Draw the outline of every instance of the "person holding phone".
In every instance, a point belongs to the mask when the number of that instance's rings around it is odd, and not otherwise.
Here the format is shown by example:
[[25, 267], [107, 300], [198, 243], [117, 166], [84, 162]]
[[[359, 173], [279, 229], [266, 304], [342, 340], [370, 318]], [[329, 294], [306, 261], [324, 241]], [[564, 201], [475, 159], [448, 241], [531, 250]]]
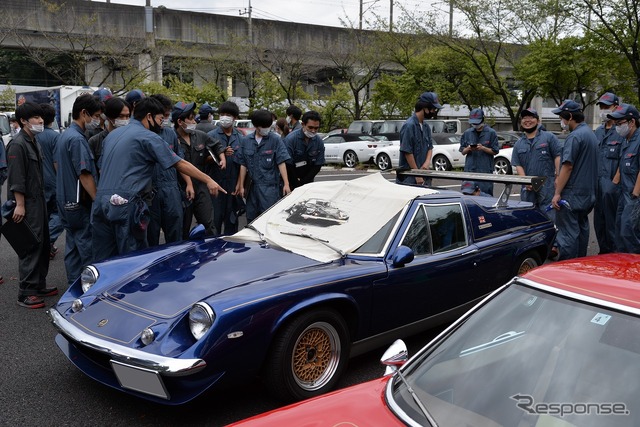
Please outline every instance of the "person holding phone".
[[[462, 134], [459, 151], [465, 156], [464, 172], [487, 173], [493, 173], [494, 167], [494, 157], [499, 151], [499, 146], [496, 132], [489, 126], [485, 122], [485, 116], [482, 109], [476, 108], [471, 111], [469, 118], [469, 124], [472, 126]], [[493, 196], [493, 182], [478, 182], [481, 191]]]

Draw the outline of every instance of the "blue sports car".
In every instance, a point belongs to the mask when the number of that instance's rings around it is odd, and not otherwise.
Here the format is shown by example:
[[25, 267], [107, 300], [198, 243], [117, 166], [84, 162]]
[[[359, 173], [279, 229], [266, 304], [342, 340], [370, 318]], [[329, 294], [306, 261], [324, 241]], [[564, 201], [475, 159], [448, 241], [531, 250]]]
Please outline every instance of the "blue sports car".
[[[234, 236], [215, 238], [194, 237], [189, 241], [163, 246], [90, 265], [48, 313], [59, 332], [56, 344], [83, 373], [106, 385], [159, 403], [180, 404], [189, 401], [211, 387], [244, 381], [260, 375], [272, 393], [288, 401], [308, 398], [332, 389], [346, 366], [349, 357], [454, 318], [515, 275], [538, 265], [546, 258], [555, 234], [555, 227], [543, 213], [524, 202], [507, 202], [485, 197], [466, 196], [454, 191], [395, 185], [377, 174], [355, 180], [312, 183], [299, 188]], [[294, 205], [311, 201], [338, 216], [340, 221], [289, 220]]]

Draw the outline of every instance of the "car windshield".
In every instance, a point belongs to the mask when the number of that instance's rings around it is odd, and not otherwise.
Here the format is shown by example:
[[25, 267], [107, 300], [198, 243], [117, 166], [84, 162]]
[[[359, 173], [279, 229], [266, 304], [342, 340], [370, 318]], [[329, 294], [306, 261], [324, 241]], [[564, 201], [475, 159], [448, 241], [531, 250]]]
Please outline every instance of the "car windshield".
[[0, 115], [0, 132], [3, 136], [10, 133], [10, 127], [8, 119], [6, 115]]
[[[485, 306], [468, 317], [438, 345], [404, 368], [404, 372], [408, 382], [439, 426], [598, 426], [640, 426], [640, 337], [640, 319], [636, 316], [550, 294], [522, 285], [514, 284], [496, 296]], [[428, 425], [405, 386], [395, 378], [391, 388], [391, 408], [423, 425]]]

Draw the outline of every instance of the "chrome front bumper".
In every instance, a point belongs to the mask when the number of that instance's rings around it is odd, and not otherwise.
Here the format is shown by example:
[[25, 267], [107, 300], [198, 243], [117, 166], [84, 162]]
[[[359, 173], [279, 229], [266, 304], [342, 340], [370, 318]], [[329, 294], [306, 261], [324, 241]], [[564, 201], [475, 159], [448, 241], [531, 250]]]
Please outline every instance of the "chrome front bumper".
[[121, 362], [133, 366], [153, 371], [166, 376], [184, 376], [193, 374], [200, 371], [206, 367], [206, 362], [201, 359], [178, 359], [156, 355], [139, 350], [126, 347], [88, 334], [65, 319], [55, 308], [51, 308], [47, 312], [51, 318], [52, 322], [59, 332], [76, 344], [104, 354], [110, 357], [115, 361]]

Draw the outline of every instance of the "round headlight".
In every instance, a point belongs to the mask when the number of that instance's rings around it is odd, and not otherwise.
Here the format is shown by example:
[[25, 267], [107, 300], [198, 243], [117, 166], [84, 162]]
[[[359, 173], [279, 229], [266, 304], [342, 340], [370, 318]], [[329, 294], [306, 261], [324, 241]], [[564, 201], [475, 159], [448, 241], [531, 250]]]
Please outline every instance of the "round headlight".
[[86, 293], [93, 285], [98, 280], [99, 274], [97, 270], [94, 266], [88, 266], [83, 269], [80, 277], [81, 285], [83, 293]]
[[82, 300], [78, 299], [75, 299], [72, 303], [71, 307], [73, 312], [77, 312], [76, 313], [84, 309]]
[[208, 304], [199, 302], [192, 307], [189, 312], [189, 324], [190, 330], [195, 339], [199, 339], [207, 332], [212, 325], [215, 318], [214, 312]]
[[146, 328], [142, 331], [141, 336], [141, 340], [144, 345], [148, 345], [154, 341], [155, 335], [152, 329], [150, 328]]

